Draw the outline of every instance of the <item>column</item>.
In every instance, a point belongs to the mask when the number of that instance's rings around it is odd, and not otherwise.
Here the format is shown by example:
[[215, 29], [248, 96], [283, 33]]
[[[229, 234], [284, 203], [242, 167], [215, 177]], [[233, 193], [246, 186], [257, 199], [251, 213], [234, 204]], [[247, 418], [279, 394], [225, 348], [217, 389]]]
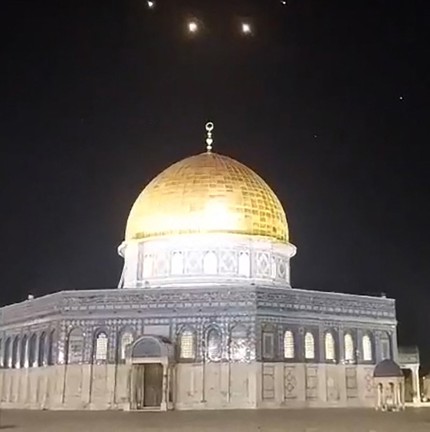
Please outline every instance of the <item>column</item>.
[[413, 395], [413, 403], [418, 405], [421, 401], [421, 396], [419, 374], [419, 366], [413, 366], [415, 367], [411, 368], [412, 374]]
[[32, 364], [29, 364], [29, 367], [34, 367], [41, 366], [43, 365], [39, 365], [39, 358], [40, 340], [40, 334], [37, 334], [35, 337], [35, 343], [34, 341], [35, 346], [34, 347], [34, 351], [33, 356], [34, 356]]
[[169, 385], [168, 380], [168, 366], [167, 362], [162, 362], [163, 371], [162, 386], [162, 398], [160, 408], [161, 411], [167, 411], [168, 389]]
[[403, 405], [402, 394], [401, 395], [402, 390], [402, 386], [401, 382], [398, 382], [397, 385], [397, 392], [398, 406], [398, 410], [402, 410], [403, 409]]

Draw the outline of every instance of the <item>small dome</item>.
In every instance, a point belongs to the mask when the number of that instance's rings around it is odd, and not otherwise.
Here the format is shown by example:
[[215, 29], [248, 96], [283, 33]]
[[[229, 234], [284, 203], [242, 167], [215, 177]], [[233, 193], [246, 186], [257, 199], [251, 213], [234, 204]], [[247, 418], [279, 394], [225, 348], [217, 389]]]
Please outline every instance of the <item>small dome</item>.
[[373, 376], [376, 378], [385, 378], [404, 377], [403, 373], [399, 365], [392, 360], [387, 359], [378, 363], [375, 368]]
[[277, 240], [284, 243], [288, 242], [288, 229], [286, 216], [280, 201], [264, 180], [248, 167], [229, 157], [210, 152], [189, 157], [172, 165], [152, 180], [139, 196], [133, 206], [128, 219], [126, 231], [126, 240], [172, 236], [180, 234], [209, 233], [228, 233], [260, 236]]

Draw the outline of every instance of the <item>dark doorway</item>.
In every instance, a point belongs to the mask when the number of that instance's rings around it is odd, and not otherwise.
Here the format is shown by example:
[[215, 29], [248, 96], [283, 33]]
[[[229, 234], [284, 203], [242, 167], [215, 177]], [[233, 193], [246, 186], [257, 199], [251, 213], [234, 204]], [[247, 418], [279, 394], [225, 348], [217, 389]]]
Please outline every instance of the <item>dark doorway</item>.
[[413, 398], [414, 394], [413, 389], [413, 380], [412, 371], [409, 369], [402, 369], [405, 379], [405, 402], [413, 402]]
[[144, 385], [143, 406], [146, 408], [158, 408], [161, 406], [162, 398], [163, 372], [163, 366], [160, 364], [153, 363], [149, 364], [144, 364]]

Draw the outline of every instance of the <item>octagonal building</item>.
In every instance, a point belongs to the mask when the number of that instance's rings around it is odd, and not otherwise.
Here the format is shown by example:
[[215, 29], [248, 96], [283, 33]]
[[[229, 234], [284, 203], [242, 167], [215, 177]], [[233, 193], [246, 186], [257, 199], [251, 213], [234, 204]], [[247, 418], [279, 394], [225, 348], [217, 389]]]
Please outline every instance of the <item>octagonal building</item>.
[[145, 187], [132, 206], [125, 230], [125, 238], [117, 250], [125, 262], [120, 282], [117, 289], [84, 291], [64, 291], [0, 308], [0, 393], [2, 406], [9, 408], [163, 410], [373, 406], [375, 402], [374, 369], [377, 363], [386, 359], [397, 360], [397, 349], [395, 303], [393, 299], [293, 289], [290, 280], [290, 262], [296, 253], [296, 247], [290, 243], [286, 214], [277, 196], [262, 178], [248, 167], [229, 157], [212, 152], [212, 124], [208, 128], [207, 151], [175, 163], [158, 175]]

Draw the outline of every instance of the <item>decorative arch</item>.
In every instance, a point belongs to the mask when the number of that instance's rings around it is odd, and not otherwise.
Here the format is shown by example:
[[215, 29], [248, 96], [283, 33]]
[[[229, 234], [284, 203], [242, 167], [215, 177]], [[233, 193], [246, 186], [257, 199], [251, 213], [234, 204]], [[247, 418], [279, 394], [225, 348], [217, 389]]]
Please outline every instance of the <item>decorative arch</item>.
[[79, 328], [75, 328], [70, 331], [68, 338], [67, 353], [67, 364], [78, 364], [83, 362], [84, 348], [84, 338], [83, 331]]
[[284, 333], [284, 338], [283, 342], [284, 350], [284, 358], [287, 359], [294, 359], [295, 357], [295, 346], [294, 335], [292, 331], [287, 329]]
[[124, 363], [125, 363], [128, 352], [132, 345], [134, 340], [134, 333], [130, 328], [126, 327], [121, 330], [119, 337], [118, 350], [118, 358], [119, 362]]
[[285, 279], [289, 284], [290, 282], [290, 264], [288, 260], [285, 264]]
[[238, 271], [240, 276], [250, 277], [250, 256], [249, 252], [248, 252], [243, 251], [239, 253], [239, 260]]
[[3, 358], [3, 364], [5, 368], [11, 368], [12, 366], [11, 347], [11, 339], [12, 338], [8, 337], [5, 342]]
[[179, 334], [179, 358], [186, 360], [194, 360], [196, 357], [196, 332], [191, 328], [188, 327], [181, 330]]
[[164, 357], [173, 358], [174, 354], [173, 346], [170, 341], [166, 338], [161, 336], [157, 336], [145, 335], [136, 340], [133, 344], [131, 351], [132, 360], [136, 358], [159, 358]]
[[324, 341], [325, 351], [325, 360], [331, 362], [336, 360], [336, 350], [335, 339], [333, 333], [329, 331], [325, 333]]
[[24, 335], [21, 340], [19, 365], [20, 368], [24, 368], [28, 367], [28, 336]]
[[34, 332], [29, 339], [28, 356], [28, 365], [29, 367], [33, 367], [37, 366], [37, 356], [36, 358], [37, 350], [37, 336]]
[[171, 271], [172, 275], [182, 275], [184, 272], [184, 258], [183, 253], [179, 251], [175, 251], [172, 255], [171, 260]]
[[42, 332], [39, 338], [38, 355], [37, 365], [40, 366], [45, 366], [46, 364], [46, 347], [47, 341], [46, 332]]
[[276, 258], [272, 256], [271, 259], [271, 278], [275, 279], [277, 276], [277, 265]]
[[346, 362], [353, 362], [355, 359], [355, 350], [354, 341], [352, 336], [351, 333], [347, 332], [344, 336], [344, 357]]
[[222, 336], [221, 332], [219, 328], [215, 326], [211, 326], [206, 333], [206, 355], [209, 360], [215, 362], [222, 360]]
[[314, 360], [315, 358], [315, 340], [314, 335], [310, 332], [309, 331], [305, 333], [305, 339], [304, 337], [305, 344], [304, 349], [305, 347], [305, 359], [310, 360]]
[[47, 364], [50, 365], [54, 365], [55, 363], [54, 353], [55, 337], [55, 330], [52, 330], [49, 334], [49, 336], [47, 346]]
[[380, 338], [380, 346], [381, 360], [391, 359], [392, 357], [392, 353], [391, 338], [389, 334], [389, 333], [385, 331], [381, 333]]
[[249, 356], [248, 337], [248, 330], [245, 325], [241, 324], [237, 324], [231, 329], [230, 340], [230, 358], [234, 361], [242, 362], [247, 360]]
[[143, 278], [149, 278], [153, 276], [153, 258], [152, 254], [146, 254], [144, 255], [143, 266]]
[[366, 334], [363, 335], [362, 340], [362, 345], [363, 361], [373, 361], [373, 345], [372, 340], [370, 335], [366, 333]]
[[217, 274], [218, 272], [218, 260], [217, 256], [214, 251], [210, 251], [205, 254], [203, 262], [203, 270], [204, 274]]
[[96, 330], [93, 345], [93, 358], [94, 362], [99, 363], [103, 363], [107, 362], [108, 354], [108, 336], [106, 332], [102, 330]]
[[19, 336], [15, 336], [15, 337], [12, 344], [12, 358], [11, 360], [12, 364], [12, 368], [18, 368], [20, 367], [19, 358], [19, 344], [20, 346], [19, 340]]

